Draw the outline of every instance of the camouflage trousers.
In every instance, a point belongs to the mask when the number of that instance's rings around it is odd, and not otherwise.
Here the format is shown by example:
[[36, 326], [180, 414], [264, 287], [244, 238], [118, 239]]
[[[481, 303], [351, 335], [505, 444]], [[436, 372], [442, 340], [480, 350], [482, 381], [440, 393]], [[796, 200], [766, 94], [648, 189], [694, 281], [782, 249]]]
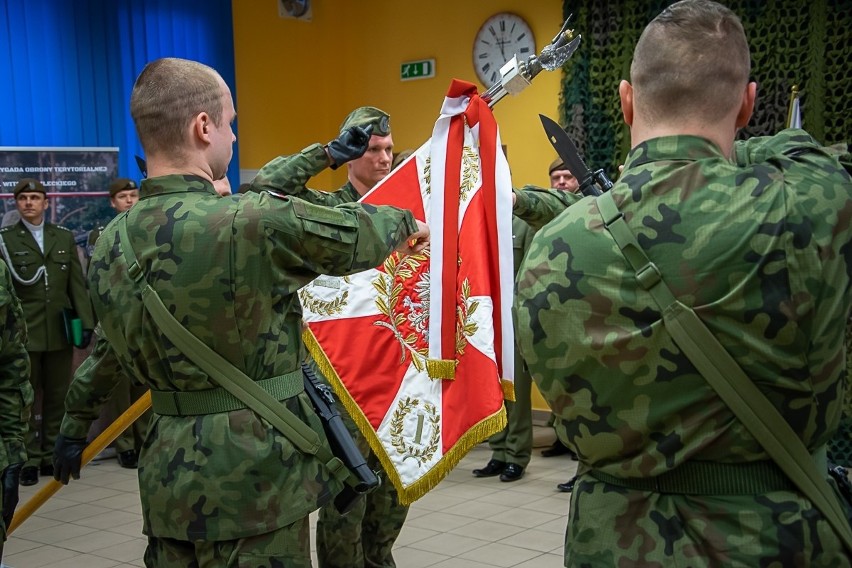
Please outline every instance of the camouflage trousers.
[[311, 568], [309, 521], [307, 516], [291, 524], [264, 534], [225, 541], [185, 541], [168, 538], [149, 537], [148, 544], [144, 557], [145, 566], [149, 568]]
[[395, 568], [392, 549], [407, 516], [409, 507], [400, 504], [396, 490], [388, 479], [377, 458], [370, 452], [369, 445], [348, 416], [344, 414], [344, 420], [363, 455], [367, 456], [369, 467], [377, 472], [381, 482], [380, 487], [360, 500], [350, 512], [341, 516], [331, 503], [320, 509], [316, 529], [317, 556], [320, 568]]
[[682, 566], [691, 568], [807, 567], [841, 568], [850, 566], [850, 558], [839, 539], [822, 516], [809, 502], [794, 491], [774, 491], [752, 495], [681, 495], [632, 490], [601, 482], [586, 473], [579, 476], [572, 495], [564, 551], [564, 567], [579, 568], [605, 566], [663, 568], [670, 566]]

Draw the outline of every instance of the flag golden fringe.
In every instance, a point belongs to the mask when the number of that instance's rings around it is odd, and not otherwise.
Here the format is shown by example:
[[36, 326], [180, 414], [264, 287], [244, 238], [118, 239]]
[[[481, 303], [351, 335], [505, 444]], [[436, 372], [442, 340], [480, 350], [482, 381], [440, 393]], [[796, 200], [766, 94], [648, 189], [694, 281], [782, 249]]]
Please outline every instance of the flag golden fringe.
[[516, 398], [514, 384], [514, 382], [506, 379], [502, 379], [501, 383], [504, 399], [511, 402], [515, 402]]
[[453, 360], [427, 359], [426, 362], [426, 369], [429, 377], [433, 379], [455, 379], [455, 374], [458, 361], [454, 359]]
[[501, 407], [497, 412], [472, 426], [440, 460], [431, 468], [429, 472], [410, 486], [405, 487], [372, 426], [367, 418], [351, 397], [310, 329], [303, 331], [303, 339], [319, 370], [328, 380], [346, 410], [368, 442], [374, 454], [380, 462], [388, 478], [397, 490], [399, 501], [402, 505], [409, 505], [426, 494], [448, 475], [468, 452], [475, 446], [506, 427], [507, 421], [505, 406]]

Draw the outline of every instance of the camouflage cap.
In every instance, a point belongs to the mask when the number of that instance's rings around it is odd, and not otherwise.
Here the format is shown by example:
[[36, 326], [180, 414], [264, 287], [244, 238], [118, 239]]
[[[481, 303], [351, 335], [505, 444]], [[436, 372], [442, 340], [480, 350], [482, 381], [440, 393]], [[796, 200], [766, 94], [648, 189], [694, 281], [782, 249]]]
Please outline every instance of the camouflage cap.
[[569, 169], [565, 167], [564, 162], [561, 158], [556, 158], [550, 165], [548, 170], [548, 174], [550, 174], [556, 170], [565, 170]]
[[38, 180], [34, 178], [23, 178], [18, 182], [13, 191], [13, 192], [16, 197], [23, 192], [39, 192], [46, 195], [46, 190], [43, 184]]
[[125, 190], [138, 189], [137, 184], [133, 180], [126, 178], [117, 178], [110, 184], [109, 189], [109, 193], [110, 197], [114, 197], [117, 193]]
[[365, 126], [370, 125], [373, 127], [372, 134], [379, 136], [388, 136], [391, 132], [389, 121], [389, 115], [383, 111], [375, 107], [365, 106], [353, 110], [345, 119], [339, 128], [341, 134], [350, 128], [356, 126]]

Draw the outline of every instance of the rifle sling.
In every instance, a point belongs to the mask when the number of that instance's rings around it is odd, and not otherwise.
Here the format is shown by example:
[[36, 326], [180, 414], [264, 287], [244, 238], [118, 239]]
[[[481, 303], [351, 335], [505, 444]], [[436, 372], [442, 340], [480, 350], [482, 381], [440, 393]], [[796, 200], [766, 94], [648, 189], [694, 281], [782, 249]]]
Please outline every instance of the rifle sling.
[[775, 407], [762, 393], [692, 309], [678, 301], [663, 279], [658, 267], [647, 257], [620, 212], [611, 192], [606, 192], [595, 199], [605, 226], [633, 269], [641, 286], [649, 292], [661, 310], [664, 325], [678, 346], [739, 420], [740, 420], [769, 455], [822, 514], [843, 542], [848, 551], [852, 552], [852, 530], [839, 501], [823, 474], [817, 468], [818, 462], [826, 472], [824, 446], [812, 456], [802, 441]]

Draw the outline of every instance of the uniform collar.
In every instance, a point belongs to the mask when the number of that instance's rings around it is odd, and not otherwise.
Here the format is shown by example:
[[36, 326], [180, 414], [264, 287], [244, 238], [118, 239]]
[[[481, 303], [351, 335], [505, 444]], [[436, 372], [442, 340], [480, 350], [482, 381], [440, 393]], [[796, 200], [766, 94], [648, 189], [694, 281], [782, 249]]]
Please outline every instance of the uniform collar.
[[656, 161], [695, 161], [710, 158], [727, 159], [716, 145], [707, 139], [691, 135], [677, 135], [654, 138], [643, 142], [630, 150], [625, 161], [624, 170]]
[[140, 199], [144, 199], [158, 195], [162, 195], [176, 193], [208, 193], [214, 196], [218, 196], [211, 181], [199, 176], [186, 174], [173, 174], [144, 179], [141, 183], [140, 192]]

